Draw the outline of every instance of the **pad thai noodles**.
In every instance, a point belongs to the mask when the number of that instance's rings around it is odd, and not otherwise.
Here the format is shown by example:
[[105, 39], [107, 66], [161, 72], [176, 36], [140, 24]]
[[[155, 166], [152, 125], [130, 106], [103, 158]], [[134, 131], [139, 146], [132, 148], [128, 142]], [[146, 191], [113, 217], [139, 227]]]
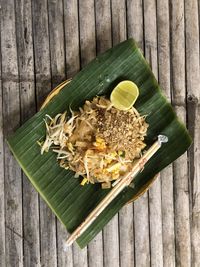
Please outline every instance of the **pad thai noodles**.
[[43, 143], [41, 143], [41, 154], [48, 152], [51, 148], [57, 155], [57, 159], [61, 167], [75, 171], [75, 177], [83, 176], [81, 185], [87, 183], [101, 183], [102, 188], [110, 188], [111, 182], [118, 179], [131, 169], [132, 164], [141, 157], [141, 153], [145, 146], [144, 139], [147, 133], [148, 124], [145, 122], [146, 116], [141, 116], [133, 106], [128, 110], [124, 111], [116, 109], [109, 100], [103, 97], [96, 97], [91, 101], [86, 101], [83, 107], [76, 112], [72, 111], [69, 119], [66, 112], [57, 115], [53, 118], [47, 115], [45, 119], [46, 131], [46, 137]]

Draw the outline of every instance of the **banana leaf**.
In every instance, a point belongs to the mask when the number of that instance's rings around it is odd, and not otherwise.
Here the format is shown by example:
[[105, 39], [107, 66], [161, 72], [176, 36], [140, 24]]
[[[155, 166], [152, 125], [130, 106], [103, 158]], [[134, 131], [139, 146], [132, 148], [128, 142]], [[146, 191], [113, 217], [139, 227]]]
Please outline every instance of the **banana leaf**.
[[97, 95], [104, 95], [109, 96], [113, 88], [122, 80], [131, 80], [136, 83], [139, 89], [139, 97], [135, 104], [136, 109], [143, 115], [148, 115], [146, 119], [149, 125], [147, 136], [145, 141], [149, 147], [157, 138], [158, 134], [163, 134], [169, 137], [169, 142], [163, 145], [161, 149], [157, 152], [145, 166], [144, 170], [135, 177], [134, 187], [129, 187], [119, 194], [82, 235], [77, 240], [78, 245], [82, 248], [86, 246], [95, 236], [124, 205], [129, 201], [137, 197], [151, 182], [155, 175], [185, 152], [191, 143], [191, 139], [184, 125], [177, 117], [171, 106], [167, 101], [160, 88], [148, 64], [133, 39], [129, 39], [121, 43], [102, 54], [92, 61], [73, 78], [58, 94], [54, 96], [44, 108], [37, 113], [23, 125], [7, 140], [10, 148], [21, 167], [33, 185], [66, 228], [70, 234], [86, 217], [110, 190], [102, 190], [98, 184], [94, 185], [89, 184], [84, 186], [80, 186], [80, 180], [74, 177], [74, 172], [60, 168], [56, 160], [56, 155], [51, 152], [41, 155], [37, 141], [45, 137], [45, 126], [43, 120], [46, 114], [53, 116], [60, 112], [69, 111], [70, 107], [74, 110], [83, 105], [86, 99], [91, 99]]

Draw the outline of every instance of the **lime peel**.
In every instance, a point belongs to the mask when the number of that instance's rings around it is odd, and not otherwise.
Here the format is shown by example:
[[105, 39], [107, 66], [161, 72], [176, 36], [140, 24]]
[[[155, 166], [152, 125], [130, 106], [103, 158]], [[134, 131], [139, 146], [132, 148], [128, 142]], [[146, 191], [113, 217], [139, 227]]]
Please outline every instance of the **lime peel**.
[[133, 106], [137, 99], [139, 95], [139, 90], [137, 86], [134, 82], [127, 80], [120, 82], [113, 90], [111, 94], [110, 99], [111, 102], [114, 107], [120, 110], [127, 110], [131, 108]]

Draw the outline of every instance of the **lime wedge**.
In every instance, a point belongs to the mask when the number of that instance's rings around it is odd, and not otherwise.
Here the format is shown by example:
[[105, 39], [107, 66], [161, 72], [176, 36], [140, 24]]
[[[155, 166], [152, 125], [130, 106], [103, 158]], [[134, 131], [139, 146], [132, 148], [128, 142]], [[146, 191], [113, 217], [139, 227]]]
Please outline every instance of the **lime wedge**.
[[111, 102], [115, 108], [116, 108], [120, 110], [127, 110], [131, 108], [137, 99], [139, 95], [139, 91], [137, 86], [134, 82], [127, 80], [120, 82], [113, 90], [110, 97]]

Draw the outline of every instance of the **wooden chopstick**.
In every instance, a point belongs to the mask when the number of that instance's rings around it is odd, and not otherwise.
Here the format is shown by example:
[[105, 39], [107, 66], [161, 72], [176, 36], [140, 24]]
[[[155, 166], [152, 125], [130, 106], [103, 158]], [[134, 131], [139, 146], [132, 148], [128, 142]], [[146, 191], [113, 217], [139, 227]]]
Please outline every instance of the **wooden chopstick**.
[[111, 202], [125, 187], [129, 186], [132, 181], [139, 171], [143, 170], [144, 166], [149, 159], [156, 153], [163, 143], [169, 142], [167, 137], [163, 135], [159, 135], [157, 140], [146, 152], [133, 167], [131, 171], [123, 177], [120, 180], [107, 195], [97, 206], [71, 235], [67, 240], [65, 246], [69, 246], [86, 230], [99, 215]]

